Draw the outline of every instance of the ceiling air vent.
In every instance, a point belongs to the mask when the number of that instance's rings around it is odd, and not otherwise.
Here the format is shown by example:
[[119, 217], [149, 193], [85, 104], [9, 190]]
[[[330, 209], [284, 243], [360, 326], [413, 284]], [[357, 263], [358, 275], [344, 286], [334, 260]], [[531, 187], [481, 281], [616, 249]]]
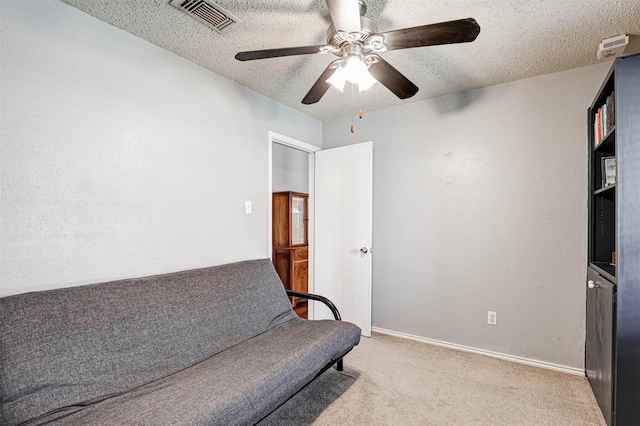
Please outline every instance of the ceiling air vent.
[[597, 53], [597, 59], [607, 59], [622, 55], [626, 47], [629, 42], [629, 37], [625, 34], [613, 37], [603, 40], [600, 44]]
[[171, 0], [170, 4], [184, 12], [220, 33], [228, 31], [234, 24], [242, 22], [238, 18], [215, 3], [209, 0]]

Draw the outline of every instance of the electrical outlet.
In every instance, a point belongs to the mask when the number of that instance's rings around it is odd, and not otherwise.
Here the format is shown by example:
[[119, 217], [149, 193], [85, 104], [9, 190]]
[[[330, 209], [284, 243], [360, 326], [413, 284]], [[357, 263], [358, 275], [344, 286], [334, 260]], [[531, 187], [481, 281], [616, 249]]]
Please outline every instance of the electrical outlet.
[[245, 213], [248, 214], [252, 214], [252, 202], [250, 201], [245, 201]]
[[492, 311], [488, 311], [487, 323], [490, 325], [497, 325], [497, 312]]

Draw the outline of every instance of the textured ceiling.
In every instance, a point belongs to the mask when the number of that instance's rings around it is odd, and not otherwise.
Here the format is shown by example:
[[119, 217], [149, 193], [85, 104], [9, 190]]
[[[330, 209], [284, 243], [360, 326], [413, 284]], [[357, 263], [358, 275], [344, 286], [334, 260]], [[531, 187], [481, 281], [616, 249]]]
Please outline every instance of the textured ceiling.
[[350, 90], [342, 94], [331, 88], [316, 105], [302, 105], [301, 100], [322, 72], [335, 57], [331, 55], [310, 55], [240, 62], [233, 57], [239, 51], [324, 44], [330, 17], [324, 0], [219, 0], [215, 1], [244, 22], [221, 35], [169, 4], [169, 0], [61, 0], [89, 14], [302, 112], [323, 121], [352, 115], [354, 109], [368, 111], [597, 63], [596, 50], [602, 39], [626, 33], [632, 40], [624, 54], [640, 52], [640, 0], [420, 0], [411, 2], [399, 0], [368, 0], [366, 17], [374, 21], [381, 32], [444, 21], [474, 17], [482, 28], [478, 38], [472, 43], [415, 48], [385, 52], [380, 55], [418, 86], [420, 91], [411, 99], [401, 100], [379, 84], [360, 94], [355, 93], [353, 108]]

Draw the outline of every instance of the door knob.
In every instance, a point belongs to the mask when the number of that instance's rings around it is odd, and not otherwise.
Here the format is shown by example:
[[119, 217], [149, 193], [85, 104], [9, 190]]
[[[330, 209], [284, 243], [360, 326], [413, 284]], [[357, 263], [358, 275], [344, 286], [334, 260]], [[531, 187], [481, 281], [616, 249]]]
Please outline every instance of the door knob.
[[368, 253], [368, 251], [367, 247], [362, 247], [360, 250], [361, 253], [364, 254]]
[[588, 288], [591, 289], [599, 287], [598, 284], [597, 284], [592, 280], [588, 280], [587, 285], [588, 283]]

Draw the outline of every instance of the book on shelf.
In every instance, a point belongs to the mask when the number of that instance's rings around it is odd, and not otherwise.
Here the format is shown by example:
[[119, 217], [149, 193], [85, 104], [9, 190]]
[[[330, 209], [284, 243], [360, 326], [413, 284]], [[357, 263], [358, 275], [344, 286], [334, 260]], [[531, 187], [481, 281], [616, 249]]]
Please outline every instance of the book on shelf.
[[611, 186], [616, 184], [616, 157], [603, 157], [601, 161], [602, 161], [602, 170], [603, 188]]
[[594, 144], [597, 145], [609, 134], [615, 125], [615, 104], [614, 91], [606, 99], [604, 104], [601, 105], [596, 111], [594, 115]]
[[605, 105], [606, 105], [607, 111], [607, 129], [612, 129], [615, 125], [615, 112], [614, 110], [615, 106], [614, 97], [614, 93], [613, 91], [611, 95], [607, 97]]
[[595, 130], [596, 130], [595, 134], [596, 146], [602, 139], [602, 127], [601, 112], [601, 108], [599, 108], [596, 113], [595, 122]]

